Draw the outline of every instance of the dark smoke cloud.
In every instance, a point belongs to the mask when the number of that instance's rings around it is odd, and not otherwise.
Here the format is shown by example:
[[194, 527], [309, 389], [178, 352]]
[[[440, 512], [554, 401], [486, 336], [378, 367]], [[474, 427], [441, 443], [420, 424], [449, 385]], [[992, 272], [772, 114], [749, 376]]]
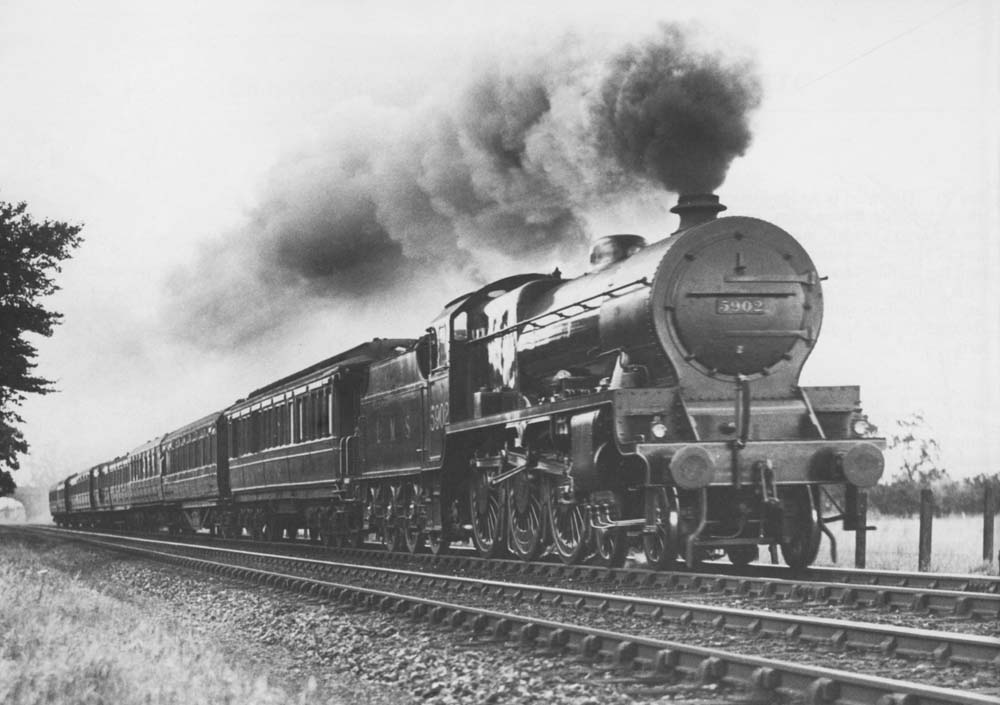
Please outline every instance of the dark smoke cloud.
[[[343, 106], [327, 138], [277, 165], [246, 224], [210, 245], [194, 268], [176, 273], [170, 282], [175, 331], [205, 347], [226, 348], [253, 339], [310, 310], [376, 298], [443, 275], [472, 287], [508, 274], [581, 258], [591, 237], [586, 228], [586, 212], [661, 188], [680, 192], [711, 191], [721, 184], [732, 158], [745, 152], [750, 140], [749, 113], [758, 105], [760, 90], [748, 67], [692, 50], [680, 28], [666, 25], [652, 40], [610, 56], [569, 38], [543, 52], [521, 52], [520, 58], [483, 65], [463, 85], [434, 92], [423, 104], [404, 110], [359, 103]], [[460, 292], [441, 291], [442, 301]]]
[[628, 49], [613, 59], [612, 68], [602, 87], [602, 103], [598, 106], [603, 152], [618, 161], [626, 171], [641, 174], [678, 193], [710, 193], [721, 185], [733, 159], [744, 154], [751, 141], [750, 114], [761, 103], [761, 86], [745, 64], [728, 65], [721, 57], [697, 53], [691, 50], [683, 31], [676, 25], [661, 26], [658, 39], [645, 45]]

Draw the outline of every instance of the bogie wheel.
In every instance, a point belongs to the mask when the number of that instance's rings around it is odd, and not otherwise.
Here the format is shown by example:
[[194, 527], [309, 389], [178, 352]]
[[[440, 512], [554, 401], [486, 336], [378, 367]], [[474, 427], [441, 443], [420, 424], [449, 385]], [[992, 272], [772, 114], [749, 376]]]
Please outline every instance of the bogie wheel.
[[335, 548], [341, 546], [341, 538], [342, 526], [333, 518], [328, 516], [323, 519], [319, 528], [319, 540], [324, 547], [329, 548]]
[[260, 512], [254, 512], [248, 515], [247, 520], [247, 524], [250, 536], [253, 541], [261, 541], [265, 540], [265, 527], [267, 520], [266, 516]]
[[[627, 558], [629, 550], [629, 538], [627, 532], [619, 528], [612, 528], [608, 529], [593, 529], [594, 561], [599, 565], [615, 568], [623, 566]], [[614, 521], [619, 518], [619, 508], [621, 504], [621, 498], [616, 494], [615, 499], [605, 511], [602, 521], [607, 520]]]
[[260, 527], [260, 539], [263, 541], [271, 542], [279, 540], [281, 536], [280, 528], [276, 525], [276, 521], [274, 517], [266, 517]]
[[412, 554], [418, 553], [423, 549], [426, 538], [423, 528], [424, 502], [424, 494], [422, 486], [418, 483], [407, 484], [403, 491], [403, 526], [402, 531], [407, 551]]
[[779, 489], [779, 494], [784, 514], [784, 524], [781, 551], [786, 564], [794, 570], [804, 569], [814, 562], [818, 554], [822, 535], [822, 530], [818, 513], [819, 499], [816, 492], [806, 485]]
[[529, 471], [522, 471], [511, 480], [510, 498], [508, 504], [508, 541], [511, 551], [519, 558], [526, 561], [536, 560], [545, 549], [546, 530], [545, 511], [541, 482], [531, 477]]
[[656, 530], [652, 533], [644, 533], [642, 539], [644, 553], [649, 568], [653, 570], [662, 570], [675, 562], [678, 556], [679, 546], [678, 513], [670, 506], [670, 502], [664, 490], [653, 490], [654, 494], [649, 500], [654, 503], [654, 507], [656, 519]]
[[499, 487], [491, 485], [491, 480], [495, 473], [481, 472], [475, 474], [470, 483], [470, 514], [472, 518], [472, 534], [474, 543], [479, 554], [487, 559], [501, 556], [504, 550], [505, 528], [505, 517], [503, 492]]
[[611, 529], [607, 530], [597, 529], [594, 533], [594, 561], [599, 565], [615, 568], [624, 567], [629, 551], [629, 539], [626, 531], [619, 529]]
[[759, 558], [759, 550], [757, 545], [750, 545], [744, 544], [726, 547], [726, 553], [731, 563], [735, 566], [743, 568]]
[[576, 564], [582, 562], [589, 549], [590, 531], [585, 508], [572, 498], [565, 498], [562, 485], [552, 484], [549, 491], [548, 516], [555, 551], [564, 564]]

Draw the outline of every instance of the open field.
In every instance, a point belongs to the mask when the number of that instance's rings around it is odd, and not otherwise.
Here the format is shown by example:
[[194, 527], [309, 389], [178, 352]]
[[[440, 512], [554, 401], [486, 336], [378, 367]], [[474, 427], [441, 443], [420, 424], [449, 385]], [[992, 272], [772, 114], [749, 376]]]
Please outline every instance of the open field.
[[[938, 572], [967, 573], [997, 573], [996, 558], [991, 566], [982, 560], [982, 528], [983, 520], [981, 515], [935, 517], [933, 524], [931, 570]], [[878, 530], [867, 532], [867, 567], [874, 569], [918, 570], [918, 517], [908, 518], [870, 515], [868, 521], [869, 526], [876, 526]], [[829, 525], [838, 542], [838, 566], [854, 566], [855, 534], [839, 531], [839, 523]], [[818, 561], [818, 565], [831, 565], [828, 540], [824, 539]], [[995, 525], [995, 550], [1000, 549], [1000, 520]]]
[[305, 691], [295, 699], [257, 675], [230, 664], [218, 651], [169, 616], [164, 617], [138, 602], [88, 587], [79, 577], [56, 567], [57, 556], [52, 553], [41, 555], [9, 542], [0, 542], [0, 701], [8, 705], [33, 705], [43, 703], [121, 704], [226, 703], [245, 705], [313, 701]]

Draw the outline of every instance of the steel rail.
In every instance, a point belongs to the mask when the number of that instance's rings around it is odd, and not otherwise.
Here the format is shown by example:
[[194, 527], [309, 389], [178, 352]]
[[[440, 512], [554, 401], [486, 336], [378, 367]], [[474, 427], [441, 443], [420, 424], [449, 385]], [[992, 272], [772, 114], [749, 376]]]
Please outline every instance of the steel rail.
[[761, 635], [830, 648], [874, 651], [884, 655], [929, 660], [941, 665], [956, 664], [1000, 667], [1000, 639], [942, 631], [744, 609], [544, 585], [515, 583], [380, 567], [185, 543], [164, 542], [153, 539], [110, 536], [104, 535], [104, 539], [115, 543], [130, 542], [179, 548], [191, 554], [232, 556], [248, 565], [292, 565], [306, 573], [340, 574], [355, 577], [377, 574], [396, 583], [423, 584], [479, 592], [496, 597], [536, 603], [544, 601], [554, 606], [564, 605], [580, 610], [616, 611], [625, 616], [704, 627], [756, 636]]
[[897, 609], [1000, 621], [1000, 592], [976, 592], [878, 583], [871, 575], [866, 583], [856, 578], [851, 582], [820, 581], [815, 578], [837, 575], [822, 572], [799, 576], [791, 572], [780, 573], [783, 577], [686, 571], [669, 572], [635, 568], [611, 568], [596, 566], [568, 566], [558, 563], [530, 562], [488, 559], [466, 556], [424, 556], [364, 549], [337, 549], [345, 555], [365, 559], [375, 558], [389, 563], [416, 560], [427, 560], [438, 569], [467, 569], [474, 566], [497, 575], [536, 576], [548, 579], [565, 579], [613, 582], [620, 585], [666, 590], [679, 593], [737, 594], [746, 597], [776, 600], [833, 602], [847, 606]]
[[113, 541], [91, 535], [79, 538], [91, 543], [233, 577], [362, 606], [409, 614], [413, 618], [470, 632], [475, 637], [485, 636], [500, 642], [515, 637], [524, 646], [544, 645], [550, 649], [571, 652], [592, 660], [609, 659], [625, 671], [644, 670], [666, 677], [676, 674], [705, 683], [722, 683], [788, 697], [803, 697], [813, 705], [995, 705], [996, 699], [990, 696], [800, 664], [659, 639], [655, 639], [439, 601], [389, 591], [344, 584], [223, 563]]
[[[967, 574], [918, 572], [862, 569], [839, 567], [814, 566], [795, 574], [797, 577], [827, 582], [920, 588], [969, 592], [1000, 593], [1000, 576]], [[764, 564], [752, 564], [746, 568], [740, 568], [712, 563], [706, 563], [703, 567], [710, 571], [726, 574], [735, 573], [744, 574], [748, 568], [762, 576], [784, 577], [792, 573], [790, 569]]]
[[[731, 595], [776, 601], [835, 603], [850, 607], [898, 610], [1000, 621], [1000, 590], [993, 591], [988, 581], [984, 592], [973, 591], [981, 577], [990, 580], [994, 576], [959, 576], [948, 574], [939, 580], [937, 574], [929, 574], [814, 568], [799, 574], [786, 570], [767, 571], [764, 575], [738, 573], [730, 566], [706, 564], [700, 570], [656, 571], [640, 568], [612, 568], [590, 565], [566, 565], [554, 562], [526, 562], [509, 559], [485, 559], [475, 555], [444, 555], [389, 553], [383, 549], [355, 548], [326, 548], [303, 542], [275, 542], [268, 545], [288, 549], [331, 552], [359, 561], [377, 561], [388, 565], [425, 562], [437, 570], [479, 570], [496, 575], [531, 577], [547, 580], [572, 580], [589, 583], [613, 583], [624, 588], [656, 589], [681, 594], [694, 592], [706, 594]], [[248, 545], [247, 539], [211, 539], [214, 544]], [[963, 578], [966, 589], [954, 589], [961, 585], [951, 578]], [[58, 531], [72, 532], [77, 530], [38, 527]], [[125, 536], [116, 532], [107, 536]], [[83, 535], [94, 533], [79, 531]]]
[[[765, 577], [867, 585], [872, 586], [906, 587], [992, 594], [1000, 594], [1000, 576], [981, 574], [968, 574], [861, 569], [844, 567], [814, 566], [798, 571], [782, 566], [759, 563], [752, 563], [744, 567], [715, 562], [704, 562], [693, 570], [678, 562], [676, 567], [680, 573], [733, 575], [744, 577]], [[463, 553], [432, 557], [425, 554], [417, 554], [437, 561], [454, 561], [483, 560], [471, 550]], [[541, 561], [537, 561], [528, 565], [538, 564], [572, 570], [583, 568], [598, 571], [610, 570], [602, 566], [570, 565]], [[384, 549], [346, 548], [335, 547], [326, 550], [354, 552], [385, 553]], [[642, 573], [674, 573], [670, 568], [659, 571], [652, 571], [638, 567], [615, 569]], [[488, 559], [490, 563], [505, 563], [517, 566], [526, 565], [524, 561], [510, 559]], [[414, 558], [414, 554], [400, 553], [401, 559]]]

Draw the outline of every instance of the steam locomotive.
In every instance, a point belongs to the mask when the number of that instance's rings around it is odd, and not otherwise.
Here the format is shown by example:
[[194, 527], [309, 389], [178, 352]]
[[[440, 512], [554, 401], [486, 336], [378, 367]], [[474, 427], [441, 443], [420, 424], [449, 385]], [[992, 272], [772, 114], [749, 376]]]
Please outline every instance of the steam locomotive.
[[[375, 339], [253, 391], [245, 399], [59, 483], [50, 493], [51, 512], [59, 525], [193, 532], [207, 529], [221, 536], [278, 540], [302, 536], [331, 545], [355, 545], [375, 537], [390, 551], [442, 553], [459, 541], [470, 541], [485, 558], [510, 554], [529, 561], [551, 551], [563, 561], [622, 565], [633, 546], [656, 568], [723, 555], [740, 566], [757, 558], [759, 546], [779, 547], [787, 565], [800, 569], [815, 561], [827, 522], [840, 519], [853, 531], [858, 491], [876, 484], [884, 469], [884, 440], [872, 437], [856, 387], [801, 387], [797, 379], [819, 335], [823, 309], [821, 279], [808, 255], [793, 237], [772, 223], [749, 217], [717, 217], [725, 208], [714, 195], [688, 195], [671, 210], [681, 216], [678, 231], [653, 245], [634, 235], [612, 235], [596, 242], [587, 274], [566, 280], [557, 273], [510, 276], [451, 300], [419, 339]], [[822, 516], [823, 494], [838, 497], [840, 516]]]

